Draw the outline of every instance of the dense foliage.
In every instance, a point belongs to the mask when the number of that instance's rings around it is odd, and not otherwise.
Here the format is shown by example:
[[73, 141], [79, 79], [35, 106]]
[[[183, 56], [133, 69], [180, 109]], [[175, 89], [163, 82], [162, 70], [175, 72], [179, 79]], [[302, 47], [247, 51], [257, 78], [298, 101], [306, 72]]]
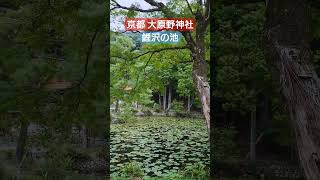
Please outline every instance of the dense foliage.
[[[158, 176], [160, 177], [169, 175], [180, 171], [186, 168], [189, 172], [193, 169], [188, 169], [187, 167], [197, 164], [201, 164], [205, 170], [209, 164], [209, 153], [208, 134], [205, 129], [204, 123], [202, 120], [194, 119], [187, 119], [163, 118], [151, 117], [149, 118], [139, 118], [130, 123], [120, 124], [113, 124], [111, 128], [111, 171], [113, 176], [119, 176], [122, 174], [132, 174], [135, 176]], [[133, 170], [136, 166], [140, 166], [141, 170]], [[185, 177], [193, 177], [190, 174]], [[133, 162], [138, 162], [140, 163], [133, 164]], [[209, 175], [206, 172], [204, 176]], [[127, 172], [131, 169], [131, 173]]]
[[[1, 124], [1, 128], [11, 129], [13, 127], [20, 131], [15, 134], [17, 142], [17, 155], [20, 151], [23, 156], [35, 146], [41, 149], [49, 150], [48, 163], [43, 168], [62, 170], [71, 170], [69, 166], [73, 162], [68, 162], [70, 157], [61, 148], [59, 152], [55, 147], [71, 142], [70, 133], [72, 127], [85, 127], [92, 130], [94, 136], [106, 137], [107, 125], [106, 110], [108, 99], [108, 93], [106, 72], [107, 68], [106, 39], [107, 33], [105, 27], [107, 21], [106, 12], [106, 2], [100, 0], [84, 1], [69, 0], [65, 1], [26, 1], [17, 0], [0, 2], [0, 93], [0, 114], [16, 112], [18, 115], [16, 119], [9, 118], [7, 123]], [[31, 124], [35, 124], [45, 128], [44, 134], [40, 135], [43, 139], [33, 138], [23, 130]], [[58, 172], [49, 172], [53, 175]]]
[[[106, 47], [104, 25], [106, 18], [104, 17], [105, 11], [104, 3], [97, 1], [86, 2], [78, 1], [51, 2], [51, 4], [41, 1], [42, 2], [23, 3], [18, 10], [11, 9], [7, 9], [1, 19], [1, 71], [1, 90], [2, 94], [1, 98], [1, 111], [14, 110], [19, 110], [27, 121], [41, 121], [46, 124], [59, 124], [65, 126], [76, 121], [81, 117], [82, 121], [99, 119], [100, 118], [89, 117], [95, 115], [102, 117], [105, 112], [105, 103], [101, 98], [105, 97], [106, 92], [105, 87], [101, 86], [106, 78], [104, 77], [106, 57], [104, 51]], [[58, 78], [72, 82], [70, 89], [60, 91], [57, 90], [47, 91], [46, 86], [51, 78]], [[88, 113], [88, 111], [95, 111], [95, 113]]]

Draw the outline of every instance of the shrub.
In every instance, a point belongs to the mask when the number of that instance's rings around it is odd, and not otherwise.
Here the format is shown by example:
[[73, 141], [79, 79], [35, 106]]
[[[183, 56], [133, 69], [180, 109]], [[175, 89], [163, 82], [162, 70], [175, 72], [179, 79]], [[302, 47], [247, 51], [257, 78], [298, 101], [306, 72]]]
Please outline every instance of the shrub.
[[124, 123], [130, 122], [134, 121], [135, 117], [134, 119], [134, 114], [136, 111], [135, 109], [129, 106], [126, 106], [123, 111], [118, 117], [118, 121], [119, 120]]
[[154, 102], [153, 111], [159, 113], [161, 112], [161, 108], [159, 104], [155, 103]]
[[133, 114], [137, 112], [137, 110], [130, 105], [125, 105], [123, 108], [123, 114]]
[[198, 163], [199, 164], [195, 164], [191, 166], [187, 166], [182, 173], [184, 176], [188, 177], [192, 177], [196, 179], [204, 179], [208, 178], [209, 174], [209, 173], [206, 168], [206, 166]]
[[146, 115], [144, 116], [152, 116], [152, 109], [148, 107], [144, 107], [140, 110]]
[[48, 158], [44, 168], [42, 170], [39, 175], [40, 175], [44, 178], [50, 177], [51, 178], [58, 178], [62, 179], [66, 177], [68, 171], [71, 170], [72, 162], [72, 158], [70, 155], [70, 148], [67, 146], [59, 145], [54, 143], [49, 146], [48, 151]]
[[181, 179], [185, 177], [180, 173], [174, 172], [172, 172], [168, 174], [163, 178], [166, 179]]
[[217, 128], [213, 130], [213, 135], [211, 136], [216, 138], [213, 138], [213, 153], [215, 157], [214, 158], [218, 160], [234, 160], [238, 158], [239, 152], [235, 150], [237, 150], [236, 144], [234, 141], [235, 136], [237, 132], [235, 130], [232, 126], [231, 128]]
[[124, 166], [121, 170], [121, 176], [133, 178], [142, 178], [144, 175], [144, 173], [142, 169], [139, 165], [138, 163], [133, 161], [134, 162], [130, 162], [124, 165]]
[[184, 109], [183, 102], [181, 102], [174, 100], [171, 105], [172, 110], [173, 110], [178, 113], [183, 113], [184, 111]]

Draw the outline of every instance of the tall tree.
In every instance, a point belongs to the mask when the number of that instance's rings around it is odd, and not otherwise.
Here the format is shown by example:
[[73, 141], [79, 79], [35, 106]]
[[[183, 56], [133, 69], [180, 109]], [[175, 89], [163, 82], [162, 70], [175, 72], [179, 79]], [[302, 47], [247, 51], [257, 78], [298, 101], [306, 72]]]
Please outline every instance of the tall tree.
[[[191, 15], [195, 17], [196, 21], [196, 25], [194, 37], [191, 32], [181, 32], [186, 42], [186, 47], [190, 50], [193, 62], [193, 70], [192, 72], [193, 80], [201, 101], [203, 113], [205, 117], [208, 130], [210, 130], [210, 88], [207, 76], [208, 72], [208, 65], [205, 60], [205, 34], [209, 23], [210, 11], [210, 0], [200, 0], [194, 1], [190, 4], [187, 0], [183, 2], [188, 5], [186, 7]], [[113, 4], [112, 10], [115, 9], [125, 9], [131, 11], [147, 13], [154, 12], [161, 12], [165, 18], [179, 17], [179, 13], [176, 9], [169, 6], [170, 3], [164, 4], [164, 3], [153, 0], [143, 0], [155, 8], [147, 9], [141, 9], [136, 6], [126, 7], [119, 4], [116, 0], [112, 0]], [[182, 1], [175, 0], [171, 2], [171, 4], [175, 4]]]
[[[17, 158], [20, 162], [26, 150], [28, 125], [32, 123], [40, 124], [52, 129], [66, 129], [75, 124], [84, 124], [90, 129], [105, 133], [107, 128], [105, 119], [107, 96], [105, 82], [105, 65], [106, 59], [105, 50], [106, 34], [104, 30], [106, 18], [105, 13], [105, 2], [93, 0], [89, 1], [70, 1], [66, 2], [56, 1], [27, 1], [15, 0], [16, 6], [5, 10], [0, 19], [0, 78], [0, 89], [1, 95], [0, 112], [6, 112], [13, 109], [21, 112], [19, 123], [21, 127], [17, 145]], [[52, 81], [60, 78], [68, 82], [69, 88], [60, 88], [61, 83]], [[67, 139], [62, 139], [65, 143]]]
[[194, 86], [192, 78], [192, 64], [187, 64], [189, 65], [178, 65], [178, 71], [176, 72], [177, 84], [177, 91], [180, 96], [187, 97], [188, 101], [187, 102], [187, 112], [190, 112], [192, 104], [194, 100], [193, 96], [194, 94]]
[[292, 1], [288, 0], [271, 0], [267, 1], [266, 20], [264, 35], [264, 41], [267, 60], [273, 72], [274, 77], [280, 84], [281, 92], [284, 97], [288, 109], [295, 133], [298, 149], [300, 161], [304, 170], [307, 180], [316, 180], [320, 179], [320, 119], [320, 81], [314, 69], [312, 52], [309, 46], [311, 39], [311, 12], [307, 0]]

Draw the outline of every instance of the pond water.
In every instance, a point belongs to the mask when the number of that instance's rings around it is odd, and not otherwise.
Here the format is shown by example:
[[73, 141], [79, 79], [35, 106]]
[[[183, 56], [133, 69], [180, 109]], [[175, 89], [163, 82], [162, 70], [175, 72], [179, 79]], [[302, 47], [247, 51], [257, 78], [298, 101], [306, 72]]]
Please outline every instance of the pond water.
[[169, 117], [148, 117], [144, 118], [139, 118], [134, 123], [116, 124], [111, 124], [111, 152], [110, 150], [111, 160], [110, 165], [112, 174], [119, 172], [122, 167], [127, 163], [131, 161], [139, 162], [138, 163], [145, 173], [145, 175], [152, 176], [163, 176], [167, 174], [181, 170], [185, 167], [191, 165], [198, 163], [209, 166], [209, 149], [208, 134], [203, 119], [180, 119]]

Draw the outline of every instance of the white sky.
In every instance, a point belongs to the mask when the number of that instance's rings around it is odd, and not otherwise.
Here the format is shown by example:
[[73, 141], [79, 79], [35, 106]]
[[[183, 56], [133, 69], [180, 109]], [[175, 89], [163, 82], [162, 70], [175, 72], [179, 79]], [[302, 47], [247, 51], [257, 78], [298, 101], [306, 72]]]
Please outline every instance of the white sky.
[[[117, 2], [122, 6], [130, 7], [132, 4], [136, 4], [140, 6], [138, 7], [142, 9], [146, 9], [157, 8], [152, 6], [151, 6], [143, 0], [116, 0], [116, 2]], [[110, 26], [111, 30], [113, 30], [124, 31], [124, 27], [123, 23], [124, 19], [119, 17], [116, 18], [112, 17], [111, 16], [110, 22], [111, 22]], [[157, 2], [161, 2], [165, 3], [168, 1], [166, 0], [156, 0]], [[149, 14], [147, 13], [142, 13], [138, 16], [141, 17], [143, 17], [143, 14]], [[112, 2], [111, 3], [112, 5]]]
[[[157, 8], [150, 5], [143, 0], [116, 0], [116, 2], [122, 6], [129, 7], [133, 4], [138, 5], [139, 8], [144, 9], [146, 9]], [[110, 19], [111, 24], [110, 25], [111, 30], [116, 31], [124, 31], [124, 17], [117, 17], [111, 16]], [[140, 17], [146, 17], [146, 14], [151, 14], [149, 13], [141, 13], [137, 16]], [[165, 4], [169, 1], [167, 0], [156, 0], [156, 2], [161, 2]], [[194, 1], [195, 0], [188, 0], [189, 2], [190, 3]], [[112, 1], [111, 4], [113, 4]]]
[[[120, 5], [129, 7], [133, 4], [139, 4], [141, 9], [148, 9], [152, 7], [153, 6], [151, 6], [143, 0], [116, 0]], [[157, 0], [157, 2], [165, 2], [164, 0], [160, 1], [162, 0]]]

